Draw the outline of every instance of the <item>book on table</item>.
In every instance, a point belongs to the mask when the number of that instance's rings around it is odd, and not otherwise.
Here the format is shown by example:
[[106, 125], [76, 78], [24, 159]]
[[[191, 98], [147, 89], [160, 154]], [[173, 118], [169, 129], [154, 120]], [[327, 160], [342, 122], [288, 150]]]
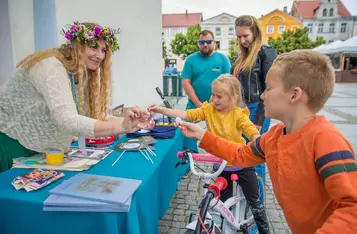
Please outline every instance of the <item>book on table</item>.
[[[83, 199], [64, 196], [54, 195], [50, 195], [43, 203], [44, 207], [43, 208], [44, 211], [56, 211], [79, 212], [129, 212], [132, 198], [131, 196], [125, 203], [120, 205]], [[67, 181], [63, 181], [58, 187], [60, 189], [66, 185]]]
[[142, 182], [139, 180], [130, 179], [106, 176], [81, 173], [78, 173], [69, 179], [63, 184], [52, 189], [48, 192], [52, 195], [55, 195], [87, 200], [125, 206], [127, 201], [131, 198]]

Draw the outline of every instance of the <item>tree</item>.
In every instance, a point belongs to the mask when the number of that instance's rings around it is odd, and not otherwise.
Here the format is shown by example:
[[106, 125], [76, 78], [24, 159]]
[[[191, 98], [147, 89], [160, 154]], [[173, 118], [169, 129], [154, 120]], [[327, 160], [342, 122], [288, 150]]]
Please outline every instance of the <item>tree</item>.
[[172, 53], [173, 53], [185, 59], [185, 58], [191, 54], [196, 52], [199, 51], [198, 45], [197, 44], [198, 36], [201, 30], [201, 26], [199, 25], [192, 25], [187, 28], [187, 32], [186, 35], [182, 34], [183, 33], [178, 33], [170, 44], [171, 46]]
[[297, 29], [294, 31], [288, 30], [290, 31], [286, 31], [281, 35], [283, 36], [276, 39], [270, 38], [269, 37], [268, 44], [270, 45], [276, 50], [278, 54], [284, 53], [285, 52], [289, 52], [298, 49], [312, 49], [320, 45], [325, 43], [325, 40], [321, 37], [317, 37], [316, 41], [314, 43], [308, 36], [308, 28], [303, 28], [301, 29]]
[[239, 47], [238, 47], [236, 39], [232, 39], [229, 43], [230, 45], [228, 55], [229, 61], [230, 59], [231, 64], [234, 64], [237, 59], [238, 59], [239, 55]]
[[167, 49], [164, 37], [164, 33], [162, 33], [162, 58], [165, 59], [167, 58]]
[[182, 57], [185, 52], [185, 47], [187, 43], [186, 36], [184, 34], [180, 33], [178, 33], [172, 41], [171, 44], [170, 43], [172, 53], [177, 55]]

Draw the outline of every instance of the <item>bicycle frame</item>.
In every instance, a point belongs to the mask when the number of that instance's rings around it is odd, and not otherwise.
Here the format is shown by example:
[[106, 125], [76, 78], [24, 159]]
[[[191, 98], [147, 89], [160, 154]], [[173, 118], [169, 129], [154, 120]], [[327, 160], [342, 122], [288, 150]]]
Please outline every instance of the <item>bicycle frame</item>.
[[[243, 194], [241, 187], [237, 185], [237, 195], [230, 198], [226, 201], [224, 203], [216, 197], [211, 200], [209, 206], [213, 207], [213, 210], [222, 215], [231, 227], [233, 227], [235, 231], [241, 230], [241, 226], [252, 221], [254, 216], [249, 217], [248, 219], [244, 220], [244, 214], [240, 213], [241, 209], [240, 208], [241, 205], [246, 205], [246, 200]], [[189, 158], [190, 168], [192, 173], [200, 178], [203, 177], [205, 184], [210, 184], [210, 180], [216, 178], [221, 174], [225, 167], [228, 162], [209, 154], [193, 154], [189, 152], [186, 152]], [[213, 174], [204, 172], [197, 172], [194, 165], [194, 161], [201, 162], [212, 162], [221, 163], [221, 164], [217, 171]], [[235, 215], [228, 209], [235, 204], [236, 206]], [[181, 152], [177, 154], [179, 158], [182, 158], [184, 153]], [[195, 226], [189, 224], [186, 228], [194, 229]], [[208, 190], [205, 185], [204, 192], [204, 196]], [[212, 216], [208, 214], [208, 218]]]

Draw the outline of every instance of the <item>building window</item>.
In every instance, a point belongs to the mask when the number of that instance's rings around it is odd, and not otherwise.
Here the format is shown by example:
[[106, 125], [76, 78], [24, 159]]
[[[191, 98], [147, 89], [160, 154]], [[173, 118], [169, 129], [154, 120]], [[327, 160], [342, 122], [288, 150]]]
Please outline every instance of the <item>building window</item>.
[[334, 33], [335, 31], [335, 23], [330, 23], [329, 31], [330, 33]]
[[285, 26], [279, 26], [278, 28], [278, 32], [279, 34], [283, 34], [285, 30]]
[[323, 28], [324, 24], [323, 23], [319, 23], [318, 26], [318, 31], [319, 33], [323, 32]]
[[346, 31], [346, 29], [347, 23], [341, 23], [341, 33], [347, 32]]
[[327, 9], [323, 9], [323, 16], [327, 16]]
[[273, 34], [274, 32], [274, 26], [268, 26], [267, 29], [267, 34]]
[[332, 7], [329, 12], [329, 16], [333, 16], [333, 13], [334, 11]]
[[230, 35], [234, 35], [235, 31], [234, 33], [234, 27], [229, 27], [229, 31], [228, 34]]
[[215, 34], [218, 36], [222, 35], [221, 34], [221, 28], [220, 27], [216, 27], [215, 30]]
[[306, 26], [308, 26], [308, 32], [311, 33], [312, 33], [312, 29], [313, 25], [314, 24], [310, 23]]

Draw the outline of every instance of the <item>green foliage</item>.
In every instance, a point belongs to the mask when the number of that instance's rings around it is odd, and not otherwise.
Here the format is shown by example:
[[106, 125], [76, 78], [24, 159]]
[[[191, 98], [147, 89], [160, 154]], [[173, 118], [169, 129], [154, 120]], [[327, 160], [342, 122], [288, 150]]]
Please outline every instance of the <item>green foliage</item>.
[[201, 26], [199, 25], [194, 25], [188, 27], [186, 35], [185, 35], [181, 33], [176, 34], [175, 38], [172, 40], [171, 45], [170, 43], [172, 53], [182, 57], [184, 59], [191, 54], [196, 52], [199, 51], [198, 45], [197, 44], [198, 36], [201, 30]]
[[239, 47], [238, 47], [236, 39], [232, 39], [229, 43], [230, 45], [228, 55], [229, 61], [230, 59], [231, 64], [235, 64], [234, 63], [237, 59], [239, 56]]
[[163, 36], [165, 35], [162, 33], [162, 58], [165, 59], [167, 58], [167, 49], [165, 41]]
[[321, 37], [317, 37], [315, 42], [312, 41], [308, 36], [308, 28], [304, 28], [300, 29], [297, 29], [294, 31], [289, 30], [284, 32], [281, 37], [277, 38], [278, 39], [269, 38], [268, 43], [270, 45], [276, 50], [278, 54], [279, 54], [292, 51], [298, 49], [312, 49], [322, 44], [326, 44], [325, 40]]

